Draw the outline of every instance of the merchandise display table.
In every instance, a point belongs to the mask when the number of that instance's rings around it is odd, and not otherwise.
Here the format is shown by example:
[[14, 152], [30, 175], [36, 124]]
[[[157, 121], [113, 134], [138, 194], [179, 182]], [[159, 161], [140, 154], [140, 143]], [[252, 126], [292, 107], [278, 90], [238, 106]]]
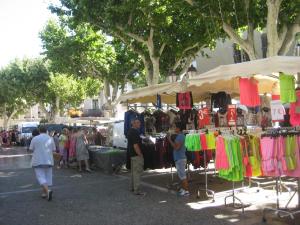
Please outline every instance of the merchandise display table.
[[126, 163], [126, 152], [127, 151], [109, 147], [99, 146], [94, 145], [88, 147], [91, 162], [97, 166], [99, 168], [110, 174], [114, 172], [114, 170], [119, 168]]

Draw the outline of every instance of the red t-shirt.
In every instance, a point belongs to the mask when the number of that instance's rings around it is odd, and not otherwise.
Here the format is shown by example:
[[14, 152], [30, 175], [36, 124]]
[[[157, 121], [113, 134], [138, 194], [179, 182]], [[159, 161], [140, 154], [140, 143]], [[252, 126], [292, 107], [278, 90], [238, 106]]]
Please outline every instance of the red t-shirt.
[[290, 106], [289, 115], [290, 113], [290, 124], [293, 126], [300, 126], [300, 90], [297, 90], [296, 93], [297, 101], [295, 103], [291, 103]]
[[253, 107], [260, 106], [260, 99], [258, 91], [258, 81], [252, 78], [240, 78], [239, 82], [240, 92], [240, 102], [241, 104], [249, 107]]

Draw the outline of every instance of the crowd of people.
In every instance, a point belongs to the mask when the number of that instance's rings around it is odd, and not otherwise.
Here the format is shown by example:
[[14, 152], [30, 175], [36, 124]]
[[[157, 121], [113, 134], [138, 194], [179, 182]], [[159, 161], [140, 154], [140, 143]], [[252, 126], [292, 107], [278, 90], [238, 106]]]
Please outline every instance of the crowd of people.
[[47, 198], [49, 202], [52, 198], [52, 192], [49, 188], [52, 184], [52, 169], [55, 161], [53, 155], [57, 156], [57, 168], [59, 169], [63, 167], [68, 169], [70, 163], [77, 162], [79, 171], [80, 173], [82, 170], [82, 163], [84, 162], [85, 167], [83, 168], [88, 172], [92, 172], [90, 168], [89, 161], [88, 145], [101, 145], [103, 142], [103, 137], [100, 132], [99, 133], [95, 127], [92, 131], [85, 128], [64, 128], [61, 133], [55, 132], [51, 132], [48, 134], [47, 130], [43, 125], [37, 129], [33, 130], [32, 135], [33, 136], [29, 148], [33, 152], [32, 161], [32, 166], [34, 169], [37, 179], [43, 190], [42, 197]]
[[4, 130], [0, 132], [0, 146], [7, 147], [9, 147], [13, 145], [16, 145], [17, 141], [17, 132], [16, 130], [12, 130], [6, 131]]
[[72, 127], [68, 128], [64, 128], [60, 133], [54, 131], [49, 134], [52, 137], [55, 144], [55, 155], [57, 158], [57, 169], [63, 168], [67, 168], [76, 161], [78, 164], [78, 168], [81, 173], [82, 169], [82, 163], [84, 163], [86, 171], [90, 172], [89, 160], [89, 156], [87, 146], [90, 145], [103, 145], [104, 138], [99, 131], [95, 128], [91, 129], [83, 128], [74, 128]]

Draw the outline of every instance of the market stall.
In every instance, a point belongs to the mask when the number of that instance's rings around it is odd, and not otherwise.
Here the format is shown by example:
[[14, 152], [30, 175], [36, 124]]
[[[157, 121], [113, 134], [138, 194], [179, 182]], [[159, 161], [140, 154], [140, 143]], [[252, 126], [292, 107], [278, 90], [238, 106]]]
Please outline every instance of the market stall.
[[[295, 89], [299, 84], [297, 75], [300, 71], [300, 57], [285, 57], [277, 56], [269, 58], [236, 64], [222, 66], [191, 78], [186, 81], [159, 85], [160, 89], [152, 87], [136, 90], [122, 96], [122, 102], [141, 103], [157, 102], [160, 95], [163, 102], [176, 104], [177, 109], [173, 116], [167, 111], [163, 109], [156, 109], [156, 113], [147, 111], [142, 113], [129, 110], [125, 116], [125, 120], [130, 121], [130, 118], [137, 117], [144, 123], [140, 132], [147, 135], [154, 136], [160, 134], [160, 138], [171, 129], [175, 118], [186, 126], [186, 141], [186, 147], [189, 153], [193, 154], [194, 161], [191, 163], [196, 167], [196, 163], [201, 155], [208, 156], [213, 152], [216, 156], [215, 165], [220, 177], [233, 183], [233, 193], [225, 199], [225, 203], [230, 198], [241, 203], [244, 209], [243, 202], [235, 196], [234, 183], [251, 177], [264, 176], [273, 177], [276, 182], [275, 188], [279, 190], [278, 181], [283, 175], [299, 179], [300, 175], [300, 158], [299, 154], [300, 138], [299, 128], [300, 124], [300, 91]], [[293, 214], [286, 210], [279, 210], [279, 200], [277, 200], [277, 207], [273, 210], [283, 216], [289, 216], [293, 218]], [[152, 118], [155, 114], [159, 115], [146, 122], [145, 116]], [[125, 135], [129, 126], [124, 126]], [[300, 206], [300, 199], [298, 190], [299, 204]], [[154, 129], [148, 129], [150, 125]], [[165, 100], [162, 96], [167, 96]], [[206, 182], [206, 192], [208, 191]]]

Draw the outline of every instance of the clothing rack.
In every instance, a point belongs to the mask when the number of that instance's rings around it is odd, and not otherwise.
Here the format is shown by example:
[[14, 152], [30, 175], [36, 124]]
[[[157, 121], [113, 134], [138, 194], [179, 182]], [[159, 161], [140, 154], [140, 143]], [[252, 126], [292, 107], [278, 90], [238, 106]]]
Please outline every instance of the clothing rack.
[[[294, 192], [292, 196], [290, 198], [284, 208], [280, 208], [279, 199], [279, 191], [280, 193], [282, 188], [281, 183], [281, 177], [276, 177], [276, 208], [272, 208], [268, 207], [264, 208], [263, 213], [262, 221], [264, 222], [268, 221], [266, 219], [266, 213], [268, 212], [272, 212], [281, 218], [288, 217], [292, 218], [290, 219], [295, 219], [294, 215], [299, 214], [300, 212], [300, 178], [297, 179], [297, 188]], [[283, 134], [291, 132], [292, 135], [294, 131], [294, 134], [299, 132], [299, 127], [282, 127], [278, 128], [268, 128], [265, 130], [275, 134], [277, 133], [279, 134]], [[296, 208], [292, 210], [288, 209], [288, 207], [292, 200], [296, 195], [297, 193], [298, 195], [298, 204]]]
[[[244, 209], [246, 205], [241, 199], [236, 196], [235, 183], [237, 182], [233, 181], [232, 182], [232, 193], [227, 196], [224, 198], [225, 206], [229, 207], [230, 206], [231, 206], [227, 201], [229, 198], [233, 198], [232, 199], [232, 207], [238, 209], [242, 208], [242, 213], [246, 212], [244, 210]], [[234, 133], [238, 130], [234, 129], [231, 129], [229, 130], [221, 131], [222, 133], [220, 134], [225, 135], [235, 135]], [[239, 202], [239, 206], [237, 203], [235, 202]], [[244, 181], [243, 183], [243, 188], [244, 186]]]
[[[198, 188], [197, 193], [197, 198], [200, 198], [200, 195], [201, 191], [205, 191], [205, 193], [208, 198], [212, 198], [212, 202], [215, 202], [215, 192], [212, 190], [208, 188], [208, 180], [207, 167], [206, 158], [207, 160], [206, 150], [203, 150], [204, 169], [205, 177], [205, 184], [204, 182], [205, 187], [204, 189], [202, 188]], [[197, 130], [185, 130], [186, 133], [193, 134], [199, 134], [199, 136], [201, 132], [207, 132], [210, 130], [208, 129], [201, 129]], [[188, 173], [189, 171], [189, 166], [188, 168]], [[202, 182], [201, 184], [203, 184]]]
[[173, 165], [172, 167], [171, 165], [171, 183], [167, 184], [167, 188], [169, 189], [173, 189], [171, 188], [174, 187], [178, 186], [179, 183], [178, 182], [174, 182]]
[[[273, 208], [267, 207], [263, 209], [263, 215], [262, 220], [263, 222], [267, 222], [266, 215], [267, 212], [274, 212], [278, 217], [282, 218], [286, 217], [290, 217], [291, 219], [295, 219], [294, 215], [299, 214], [300, 212], [300, 196], [299, 198], [300, 190], [300, 178], [298, 178], [298, 186], [294, 193], [289, 200], [285, 207], [286, 208], [280, 208], [279, 199], [279, 177], [277, 177], [276, 180], [276, 208]], [[298, 194], [298, 206], [294, 209], [295, 211], [288, 210], [288, 206], [296, 194], [297, 192]]]
[[215, 202], [215, 192], [213, 190], [209, 189], [208, 188], [208, 178], [207, 171], [206, 154], [206, 150], [203, 150], [204, 160], [204, 164], [205, 180], [205, 189], [198, 189], [197, 193], [197, 197], [200, 198], [200, 193], [201, 191], [205, 191], [205, 193], [208, 198], [212, 198], [212, 202]]
[[[229, 195], [225, 197], [224, 202], [225, 200], [225, 206], [229, 206], [229, 204], [227, 204], [227, 199], [232, 197], [232, 203], [234, 208], [238, 208], [238, 209], [242, 208], [242, 213], [244, 213], [245, 204], [242, 201], [242, 200], [237, 197], [236, 198], [235, 191], [235, 181], [233, 181], [232, 184], [232, 194]], [[240, 204], [240, 205], [239, 207], [236, 203], [236, 199]]]

